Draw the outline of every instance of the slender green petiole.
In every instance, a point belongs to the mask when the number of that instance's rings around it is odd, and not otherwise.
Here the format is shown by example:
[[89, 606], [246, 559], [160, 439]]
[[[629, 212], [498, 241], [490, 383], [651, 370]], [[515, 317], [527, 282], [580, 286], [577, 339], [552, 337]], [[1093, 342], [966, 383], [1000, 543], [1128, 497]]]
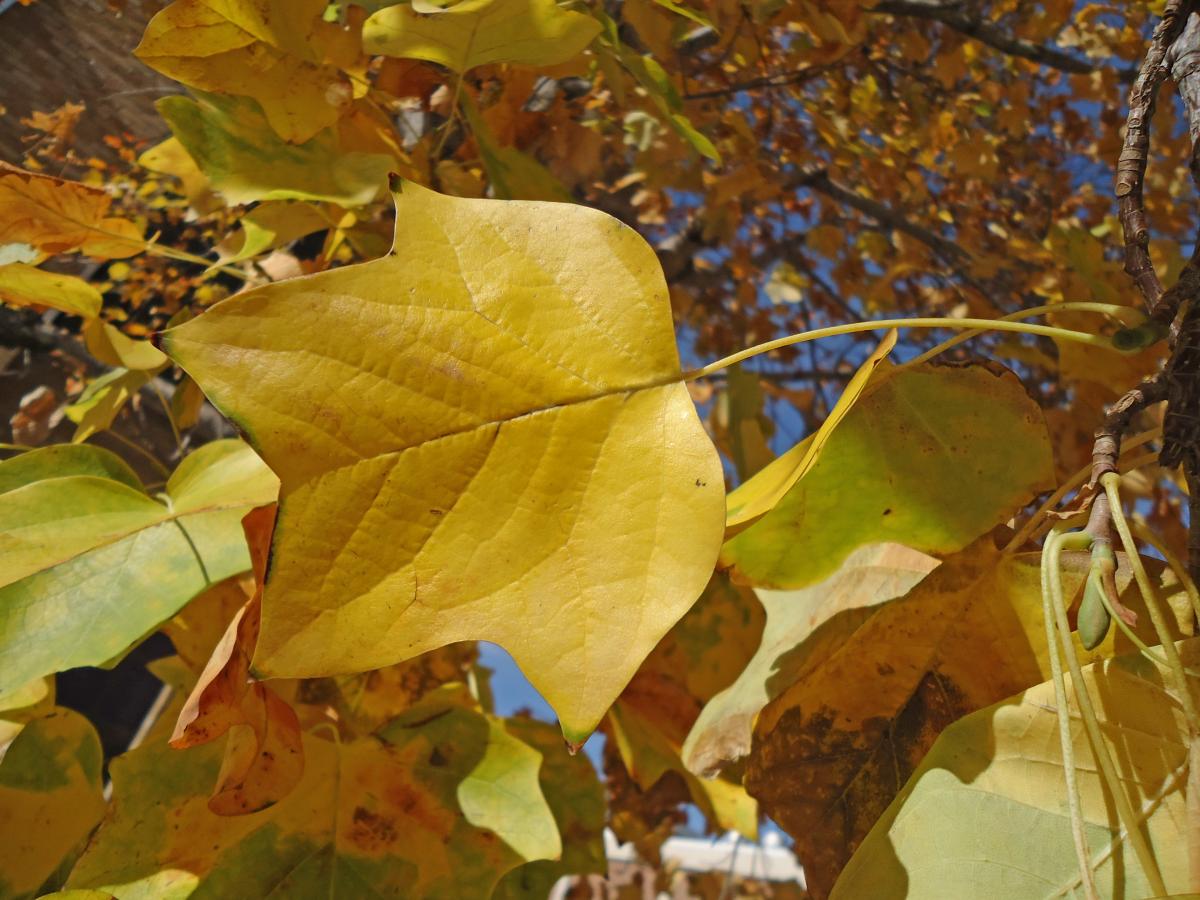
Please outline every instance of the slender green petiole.
[[1160, 603], [1143, 565], [1127, 521], [1122, 510], [1119, 488], [1120, 476], [1115, 473], [1107, 473], [1100, 481], [1108, 496], [1113, 522], [1129, 559], [1135, 579], [1142, 594], [1146, 610], [1153, 624], [1170, 669], [1178, 686], [1179, 699], [1193, 734], [1200, 734], [1200, 720], [1173, 636], [1168, 628]]
[[1129, 523], [1135, 537], [1152, 546], [1161, 554], [1181, 584], [1196, 616], [1200, 618], [1200, 594], [1195, 583], [1181, 562], [1149, 528], [1136, 520]]
[[1050, 565], [1057, 562], [1057, 548], [1066, 535], [1056, 530], [1046, 540], [1041, 561], [1041, 579], [1044, 623], [1046, 632], [1047, 648], [1056, 700], [1056, 709], [1063, 766], [1072, 831], [1081, 882], [1088, 900], [1098, 899], [1091, 864], [1091, 855], [1085, 832], [1075, 768], [1069, 708], [1061, 661], [1055, 631], [1051, 592]]
[[[1000, 318], [1000, 321], [1018, 321], [1029, 318], [1061, 312], [1094, 312], [1108, 315], [1123, 321], [1128, 325], [1136, 323], [1129, 322], [1131, 314], [1144, 321], [1145, 316], [1132, 307], [1102, 303], [1081, 301], [1040, 306], [1017, 311]], [[924, 362], [978, 335], [979, 331], [972, 330], [955, 336], [939, 344], [904, 365], [913, 366]]]
[[1102, 336], [1053, 327], [1000, 319], [935, 318], [897, 318], [850, 323], [794, 334], [749, 347], [695, 370], [684, 373], [683, 380], [688, 381], [707, 376], [747, 359], [785, 347], [834, 336], [895, 328], [919, 328], [959, 330], [978, 332], [992, 330], [1039, 335], [1082, 343], [1111, 350], [1115, 349], [1110, 339]]
[[[1101, 778], [1116, 806], [1120, 820], [1155, 896], [1165, 896], [1167, 892], [1156, 860], [1139, 827], [1139, 822], [1122, 787], [1116, 768], [1103, 737], [1075, 650], [1063, 597], [1059, 560], [1063, 540], [1048, 541], [1043, 553], [1049, 576], [1049, 598], [1063, 653], [1068, 665], [1079, 711], [1089, 738]], [[1077, 532], [1082, 538], [1072, 536], [1068, 542], [1070, 549], [1087, 547], [1091, 539], [1085, 532]]]

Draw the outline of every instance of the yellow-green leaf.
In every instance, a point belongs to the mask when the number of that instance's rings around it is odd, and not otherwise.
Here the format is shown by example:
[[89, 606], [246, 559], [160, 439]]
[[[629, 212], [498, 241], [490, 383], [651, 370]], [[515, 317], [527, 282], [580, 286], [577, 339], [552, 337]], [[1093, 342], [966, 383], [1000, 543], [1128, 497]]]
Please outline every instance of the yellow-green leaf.
[[77, 443], [84, 441], [97, 433], [108, 429], [126, 404], [151, 377], [147, 371], [117, 368], [100, 376], [91, 382], [77, 401], [64, 409], [66, 417], [78, 426], [71, 440]]
[[539, 66], [550, 66], [565, 62], [580, 53], [600, 31], [600, 24], [588, 15], [564, 9], [551, 0], [461, 0], [437, 3], [440, 11], [422, 14], [404, 3], [376, 11], [363, 26], [363, 44], [366, 52], [426, 60], [443, 65], [460, 73], [481, 65], [505, 62]]
[[384, 188], [387, 172], [396, 164], [390, 155], [342, 148], [341, 136], [333, 128], [320, 131], [302, 143], [288, 144], [273, 132], [262, 112], [250, 101], [211, 94], [190, 98], [177, 95], [161, 99], [156, 106], [174, 134], [208, 177], [212, 186], [231, 204], [244, 204], [259, 200], [288, 199], [322, 200], [357, 207], [371, 201]]
[[[80, 665], [100, 665], [123, 652], [210, 584], [247, 569], [250, 563], [239, 521], [248, 509], [274, 501], [278, 481], [249, 448], [234, 439], [207, 444], [182, 462], [166, 485], [166, 502], [160, 502], [121, 480], [89, 474], [74, 474], [29, 482], [0, 494], [0, 555], [6, 562], [0, 577], [0, 693], [36, 677]], [[21, 457], [0, 464], [0, 484], [9, 465], [23, 465]]]
[[504, 729], [543, 755], [538, 778], [541, 789], [554, 816], [563, 844], [561, 859], [529, 862], [509, 872], [501, 881], [492, 895], [492, 900], [546, 900], [555, 882], [562, 876], [607, 872], [603, 833], [605, 825], [606, 802], [604, 789], [587, 754], [570, 754], [563, 742], [559, 729], [549, 724], [530, 719], [509, 719], [504, 722]]
[[792, 488], [812, 469], [836, 428], [848, 414], [863, 392], [877, 367], [895, 346], [899, 333], [894, 329], [888, 332], [878, 346], [851, 378], [838, 401], [818, 430], [808, 439], [797, 445], [730, 494], [728, 500], [727, 527], [733, 534], [743, 530], [777, 507]]
[[78, 277], [47, 271], [19, 262], [0, 265], [0, 300], [14, 306], [45, 306], [74, 315], [92, 317], [99, 313], [102, 303], [101, 294], [95, 287]]
[[[971, 897], [979, 900], [1083, 896], [1067, 801], [1054, 686], [1047, 682], [967, 717], [947, 729], [860, 846], [833, 889], [834, 900]], [[1083, 669], [1083, 682], [1092, 697], [1103, 740], [1121, 775], [1120, 788], [1143, 819], [1142, 827], [1168, 891], [1183, 893], [1195, 883], [1188, 857], [1195, 838], [1194, 800], [1188, 798], [1189, 743], [1194, 742], [1178, 699], [1163, 688], [1173, 678], [1166, 668], [1135, 655], [1093, 663]], [[1099, 897], [1148, 897], [1156, 895], [1123, 830], [1107, 788], [1102, 785], [1090, 741], [1082, 725], [1072, 725], [1072, 742], [1081, 811]], [[1183, 662], [1194, 669], [1200, 662], [1200, 641], [1190, 640], [1178, 645]], [[1067, 688], [1073, 721], [1080, 715], [1072, 686]]]
[[558, 713], [569, 740], [583, 740], [658, 640], [692, 604], [709, 576], [721, 536], [724, 503], [721, 467], [681, 379], [665, 283], [654, 252], [635, 232], [608, 216], [576, 205], [453, 199], [407, 183], [398, 189], [395, 249], [384, 259], [242, 293], [165, 334], [163, 348], [242, 429], [282, 479], [281, 504], [255, 667], [272, 676], [316, 676], [381, 667], [458, 640], [486, 639], [504, 646]]
[[331, 223], [318, 206], [305, 203], [266, 202], [260, 204], [240, 219], [240, 240], [226, 253], [222, 253], [219, 264], [227, 264], [246, 260], [289, 243], [314, 232], [327, 230]]
[[337, 743], [308, 736], [305, 742], [306, 769], [302, 782], [284, 800], [264, 811], [237, 817], [217, 817], [206, 808], [206, 791], [217, 775], [222, 754], [219, 742], [179, 752], [152, 744], [113, 761], [116, 808], [72, 873], [68, 886], [107, 889], [123, 897], [184, 897], [194, 893], [217, 897], [315, 896], [326, 897], [400, 896], [407, 898], [488, 897], [503, 873], [530, 860], [555, 858], [562, 851], [555, 821], [537, 784], [541, 755], [485, 716], [435, 696], [371, 737]]
[[0, 895], [7, 900], [25, 900], [38, 894], [45, 881], [77, 854], [104, 812], [101, 776], [102, 753], [99, 738], [90, 723], [76, 712], [59, 708], [47, 716], [30, 721], [12, 743], [0, 763]]
[[997, 365], [942, 366], [929, 364], [877, 374], [878, 386], [869, 388], [828, 437], [823, 451], [780, 501], [758, 505], [754, 498], [770, 493], [808, 452], [804, 443], [783, 455], [730, 496], [731, 522], [744, 521], [748, 512], [766, 507], [770, 512], [726, 543], [721, 560], [756, 585], [781, 589], [804, 587], [831, 575], [854, 548], [868, 543], [895, 542], [935, 555], [952, 553], [1011, 516], [1040, 492], [1053, 486], [1052, 455], [1042, 411], [1013, 374]]

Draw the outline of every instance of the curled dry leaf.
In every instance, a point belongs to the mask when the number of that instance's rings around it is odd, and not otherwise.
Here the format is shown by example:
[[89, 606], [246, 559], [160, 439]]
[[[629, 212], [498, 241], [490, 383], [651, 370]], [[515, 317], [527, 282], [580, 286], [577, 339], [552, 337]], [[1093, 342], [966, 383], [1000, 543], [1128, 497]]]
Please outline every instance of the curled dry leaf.
[[257, 585], [254, 595], [235, 615], [183, 707], [169, 743], [178, 750], [209, 742], [230, 731], [217, 784], [207, 806], [217, 815], [240, 815], [256, 812], [278, 802], [293, 789], [303, 775], [304, 761], [300, 723], [293, 709], [269, 687], [250, 678], [250, 660], [258, 637], [262, 591], [276, 510], [273, 505], [252, 510], [243, 520]]

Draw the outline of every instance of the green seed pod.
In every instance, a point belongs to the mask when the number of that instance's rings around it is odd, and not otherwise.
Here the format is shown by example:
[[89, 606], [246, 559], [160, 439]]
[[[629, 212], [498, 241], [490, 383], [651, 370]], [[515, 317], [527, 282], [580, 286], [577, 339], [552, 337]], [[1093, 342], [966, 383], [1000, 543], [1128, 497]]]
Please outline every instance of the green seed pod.
[[1077, 619], [1077, 631], [1084, 648], [1090, 650], [1099, 645], [1105, 638], [1111, 625], [1111, 616], [1104, 600], [1104, 577], [1115, 570], [1115, 556], [1108, 542], [1095, 542], [1092, 547], [1091, 560], [1083, 597], [1079, 609]]

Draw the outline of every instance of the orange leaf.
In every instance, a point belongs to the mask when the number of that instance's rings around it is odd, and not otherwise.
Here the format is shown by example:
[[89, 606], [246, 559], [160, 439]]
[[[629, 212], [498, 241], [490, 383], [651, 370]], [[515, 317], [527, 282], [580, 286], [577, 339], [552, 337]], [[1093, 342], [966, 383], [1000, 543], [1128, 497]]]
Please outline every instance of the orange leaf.
[[233, 618], [180, 713], [170, 744], [178, 750], [208, 742], [230, 732], [216, 789], [207, 806], [217, 815], [241, 815], [261, 810], [284, 798], [299, 781], [304, 767], [300, 723], [293, 709], [267, 686], [250, 678], [250, 661], [258, 637], [262, 591], [276, 511], [275, 505], [253, 509], [243, 520], [257, 587], [254, 595]]

